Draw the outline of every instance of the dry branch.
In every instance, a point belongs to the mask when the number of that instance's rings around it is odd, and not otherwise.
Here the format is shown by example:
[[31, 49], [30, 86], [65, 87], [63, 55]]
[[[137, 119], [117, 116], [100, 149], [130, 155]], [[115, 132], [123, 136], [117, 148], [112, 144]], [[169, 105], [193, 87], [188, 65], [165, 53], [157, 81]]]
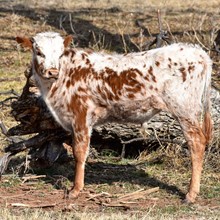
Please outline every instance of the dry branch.
[[21, 207], [36, 208], [45, 208], [54, 207], [57, 205], [53, 203], [54, 204], [47, 204], [33, 205], [21, 203], [11, 203], [10, 205], [13, 207]]
[[118, 202], [122, 202], [123, 200], [123, 202], [129, 200], [136, 200], [141, 198], [145, 198], [145, 196], [150, 194], [159, 190], [159, 187], [154, 187], [156, 188], [146, 189], [148, 190], [141, 189], [131, 193], [121, 196], [117, 199]]
[[[154, 187], [156, 188], [146, 189], [148, 190], [141, 189], [134, 192], [128, 193], [124, 195], [120, 196], [113, 197], [113, 196], [107, 193], [101, 193], [90, 197], [87, 201], [93, 199], [97, 199], [96, 203], [109, 207], [122, 207], [126, 209], [132, 208], [130, 206], [130, 205], [134, 205], [140, 202], [135, 200], [146, 199], [146, 196], [154, 192], [157, 192], [159, 189], [159, 187]], [[109, 201], [107, 202], [102, 200], [100, 197], [103, 197], [103, 195], [109, 199]], [[154, 199], [155, 201], [155, 198]]]
[[35, 176], [37, 175], [34, 175], [30, 176], [22, 177], [22, 181], [23, 179], [22, 183], [25, 183], [27, 181], [41, 178], [45, 178], [47, 176], [45, 175], [39, 175]]
[[110, 207], [121, 207], [127, 210], [128, 209], [132, 208], [131, 207], [125, 204], [117, 203], [109, 203], [111, 204], [107, 203], [102, 203], [103, 206]]
[[106, 192], [102, 192], [98, 194], [92, 195], [87, 199], [85, 200], [87, 201], [92, 200], [96, 198], [102, 196], [100, 197], [104, 196], [107, 197], [105, 196], [109, 197], [112, 197], [112, 195]]

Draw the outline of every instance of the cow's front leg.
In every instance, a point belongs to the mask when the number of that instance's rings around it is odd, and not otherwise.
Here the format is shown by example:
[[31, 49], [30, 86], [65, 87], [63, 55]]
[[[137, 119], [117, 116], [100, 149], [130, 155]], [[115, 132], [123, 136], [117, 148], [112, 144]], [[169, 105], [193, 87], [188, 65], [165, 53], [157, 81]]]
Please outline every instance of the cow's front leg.
[[91, 129], [87, 126], [86, 120], [86, 116], [85, 119], [82, 115], [75, 121], [75, 125], [73, 127], [74, 131], [73, 138], [73, 153], [75, 160], [75, 174], [73, 192], [72, 190], [71, 197], [72, 197], [76, 198], [79, 194], [82, 189], [83, 189], [84, 185], [84, 184], [85, 162], [89, 152], [90, 138]]

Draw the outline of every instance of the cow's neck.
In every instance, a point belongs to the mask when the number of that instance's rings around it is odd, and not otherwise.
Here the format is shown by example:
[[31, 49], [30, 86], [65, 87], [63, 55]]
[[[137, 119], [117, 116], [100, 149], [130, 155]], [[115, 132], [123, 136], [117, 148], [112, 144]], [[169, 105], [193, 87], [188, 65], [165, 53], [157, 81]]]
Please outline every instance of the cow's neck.
[[36, 81], [41, 93], [41, 96], [45, 99], [47, 97], [48, 93], [49, 92], [51, 88], [53, 83], [54, 83], [54, 79], [44, 79], [39, 76], [36, 71], [34, 67], [33, 70], [33, 75]]

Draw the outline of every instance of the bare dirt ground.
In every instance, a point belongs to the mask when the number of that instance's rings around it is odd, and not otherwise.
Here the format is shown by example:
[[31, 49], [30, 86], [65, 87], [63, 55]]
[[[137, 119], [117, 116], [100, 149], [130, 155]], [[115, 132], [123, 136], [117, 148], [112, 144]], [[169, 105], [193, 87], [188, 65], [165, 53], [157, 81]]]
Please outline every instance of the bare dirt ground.
[[[0, 192], [0, 205], [3, 209], [6, 207], [16, 212], [25, 208], [36, 209], [43, 209], [49, 211], [75, 212], [91, 212], [95, 213], [106, 212], [124, 212], [128, 215], [138, 211], [139, 217], [144, 216], [147, 210], [154, 208], [153, 213], [159, 210], [163, 214], [167, 212], [173, 214], [177, 212], [186, 217], [195, 216], [190, 211], [196, 210], [198, 216], [203, 217], [207, 214], [207, 218], [214, 213], [218, 214], [220, 207], [220, 198], [216, 195], [205, 195], [211, 192], [207, 187], [211, 183], [214, 187], [211, 189], [213, 194], [219, 194], [219, 188], [214, 185], [213, 181], [219, 181], [219, 174], [209, 176], [209, 180], [203, 179], [203, 193], [198, 199], [197, 204], [189, 206], [183, 203], [182, 200], [184, 193], [179, 188], [186, 190], [187, 178], [183, 177], [176, 171], [172, 178], [172, 168], [168, 166], [168, 170], [161, 169], [157, 169], [158, 174], [154, 175], [150, 172], [155, 172], [151, 165], [144, 164], [134, 165], [129, 160], [119, 165], [116, 157], [114, 162], [108, 162], [106, 157], [102, 160], [94, 160], [89, 162], [86, 169], [86, 187], [77, 199], [65, 198], [67, 194], [66, 189], [70, 187], [70, 182], [72, 178], [71, 170], [67, 171], [59, 167], [59, 171], [52, 170], [57, 168], [57, 166], [43, 171], [35, 171], [35, 174], [28, 174], [20, 178], [16, 176], [4, 176], [1, 183]], [[73, 169], [73, 163], [68, 164], [69, 169]]]
[[[112, 156], [98, 157], [89, 161], [86, 168], [86, 184], [85, 189], [77, 199], [65, 198], [67, 188], [70, 188], [73, 177], [73, 161], [63, 165], [56, 164], [49, 169], [37, 170], [29, 170], [28, 174], [20, 176], [19, 168], [21, 161], [25, 161], [24, 153], [11, 161], [8, 170], [0, 182], [0, 207], [9, 212], [0, 212], [1, 219], [13, 219], [9, 216], [16, 216], [20, 219], [29, 219], [24, 217], [24, 208], [51, 211], [62, 213], [44, 219], [96, 219], [104, 213], [103, 219], [214, 219], [220, 219], [220, 173], [218, 150], [212, 159], [206, 158], [202, 180], [201, 193], [196, 204], [191, 206], [182, 203], [182, 199], [187, 190], [190, 174], [190, 158], [182, 159], [183, 155], [174, 155], [164, 149], [157, 153], [153, 152], [144, 162], [132, 159], [121, 160]], [[217, 32], [220, 28], [220, 20], [219, 1], [213, 1], [207, 5], [202, 0], [200, 5], [194, 1], [186, 1], [188, 5], [177, 5], [176, 1], [155, 5], [141, 5], [134, 1], [122, 2], [118, 5], [113, 1], [108, 4], [104, 1], [82, 1], [74, 4], [67, 1], [49, 1], [42, 6], [42, 1], [0, 1], [0, 52], [1, 56], [0, 63], [0, 91], [7, 91], [14, 88], [19, 94], [25, 82], [23, 73], [30, 60], [30, 53], [19, 50], [14, 40], [17, 35], [33, 36], [38, 32], [51, 30], [59, 32], [63, 35], [74, 34], [74, 45], [82, 47], [88, 47], [98, 50], [105, 50], [111, 52], [126, 52], [144, 50], [147, 43], [153, 40], [158, 33], [157, 8], [162, 9], [163, 28], [168, 30], [174, 41], [182, 42], [198, 43], [211, 54], [214, 62], [213, 85], [219, 88], [220, 74], [220, 62], [219, 55], [215, 51], [211, 51]], [[0, 118], [8, 128], [16, 124], [15, 120], [10, 116], [10, 106], [2, 104]], [[2, 150], [7, 144], [7, 137], [1, 136], [1, 144]], [[66, 213], [75, 213], [78, 217], [65, 217]], [[77, 213], [95, 213], [83, 217]], [[136, 23], [141, 23], [146, 29], [141, 29]], [[8, 96], [2, 95], [0, 101]], [[110, 213], [117, 214], [111, 218]], [[118, 212], [123, 213], [121, 217]]]

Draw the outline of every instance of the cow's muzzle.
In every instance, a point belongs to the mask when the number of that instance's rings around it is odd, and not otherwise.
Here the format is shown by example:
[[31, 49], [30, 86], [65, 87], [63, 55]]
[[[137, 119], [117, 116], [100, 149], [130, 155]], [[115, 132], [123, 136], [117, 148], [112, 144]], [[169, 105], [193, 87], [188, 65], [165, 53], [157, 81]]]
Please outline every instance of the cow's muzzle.
[[58, 69], [54, 68], [49, 68], [51, 69], [46, 70], [45, 74], [45, 78], [49, 78], [48, 79], [52, 78], [57, 79], [59, 74], [59, 73]]

